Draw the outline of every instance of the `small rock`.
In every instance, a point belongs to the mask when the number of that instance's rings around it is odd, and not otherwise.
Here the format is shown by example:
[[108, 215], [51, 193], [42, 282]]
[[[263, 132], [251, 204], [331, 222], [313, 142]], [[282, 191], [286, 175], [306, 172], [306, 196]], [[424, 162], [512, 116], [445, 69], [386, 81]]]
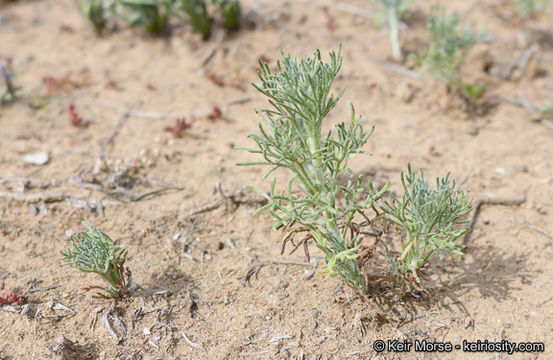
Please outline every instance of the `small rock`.
[[49, 157], [47, 153], [43, 151], [32, 153], [31, 153], [24, 155], [23, 160], [27, 163], [40, 166], [40, 165], [44, 165], [48, 163], [50, 161]]
[[479, 132], [479, 127], [474, 125], [470, 125], [466, 127], [465, 132], [470, 135], [473, 136], [477, 136]]
[[39, 213], [39, 209], [35, 206], [31, 204], [29, 206], [29, 211], [30, 211], [32, 215], [37, 215]]
[[408, 82], [404, 82], [397, 87], [395, 91], [395, 95], [403, 102], [406, 103], [410, 103], [415, 95], [416, 89], [412, 84]]
[[54, 344], [48, 344], [48, 348], [54, 355], [58, 355], [54, 358], [57, 359], [64, 360], [69, 359], [74, 359], [78, 355], [78, 351], [76, 350], [75, 345], [71, 340], [69, 340], [63, 336], [59, 336]]
[[497, 167], [496, 169], [495, 167], [495, 172], [496, 172], [502, 175], [505, 175], [509, 174], [509, 171], [506, 169], [502, 167]]
[[527, 173], [528, 171], [528, 170], [527, 166], [524, 165], [519, 168], [519, 172], [523, 173]]

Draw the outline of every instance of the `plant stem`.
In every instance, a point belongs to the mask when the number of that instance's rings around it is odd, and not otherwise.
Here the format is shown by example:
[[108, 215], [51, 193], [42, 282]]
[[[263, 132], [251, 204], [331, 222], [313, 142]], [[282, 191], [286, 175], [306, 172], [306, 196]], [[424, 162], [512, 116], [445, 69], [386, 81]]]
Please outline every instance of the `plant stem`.
[[390, 0], [386, 2], [387, 13], [389, 24], [390, 39], [392, 48], [392, 55], [395, 60], [401, 60], [402, 54], [400, 45], [399, 40], [399, 23], [397, 13], [397, 0]]

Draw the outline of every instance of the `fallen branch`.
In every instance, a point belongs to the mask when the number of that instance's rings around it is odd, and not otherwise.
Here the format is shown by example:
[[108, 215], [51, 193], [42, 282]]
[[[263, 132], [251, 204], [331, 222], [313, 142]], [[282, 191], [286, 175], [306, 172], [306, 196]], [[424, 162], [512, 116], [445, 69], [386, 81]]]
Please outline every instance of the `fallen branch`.
[[279, 260], [263, 260], [265, 261], [260, 261], [255, 265], [251, 267], [241, 279], [241, 284], [244, 285], [250, 282], [250, 280], [253, 276], [257, 276], [262, 267], [269, 265], [290, 265], [311, 267], [315, 269], [318, 265], [318, 263], [304, 262], [295, 261]]
[[149, 192], [143, 194], [138, 196], [135, 196], [129, 193], [129, 192], [122, 188], [116, 188], [116, 189], [109, 192], [108, 191], [108, 195], [122, 195], [129, 199], [132, 202], [137, 202], [142, 200], [147, 197], [155, 195], [171, 190], [181, 191], [185, 189], [184, 187], [166, 187], [168, 188], [164, 188]]
[[391, 71], [401, 75], [405, 76], [422, 83], [426, 83], [426, 79], [421, 74], [399, 65], [385, 61], [379, 60], [368, 56], [368, 60], [369, 60]]
[[129, 108], [125, 109], [123, 113], [118, 120], [112, 131], [112, 132], [109, 137], [105, 140], [101, 147], [99, 152], [98, 159], [102, 160], [105, 156], [105, 151], [108, 145], [112, 143], [116, 136], [121, 126], [123, 121], [129, 116], [132, 110], [129, 106]]
[[466, 245], [469, 241], [473, 231], [473, 228], [476, 222], [478, 216], [483, 205], [500, 206], [520, 206], [526, 202], [526, 191], [523, 192], [523, 197], [519, 199], [497, 198], [490, 198], [478, 200], [474, 206], [473, 214], [471, 220], [469, 224], [469, 231], [465, 235], [463, 239], [463, 244]]
[[[126, 109], [106, 104], [96, 99], [92, 99], [96, 104], [106, 109], [130, 116], [135, 117], [157, 119], [179, 118], [196, 116], [194, 117], [202, 117], [207, 116], [213, 112], [213, 107], [207, 110], [187, 111], [166, 113], [160, 112], [132, 110]], [[228, 101], [217, 107], [219, 107], [224, 113], [230, 106], [245, 103], [251, 101], [251, 97], [242, 97]]]
[[234, 210], [240, 205], [244, 204], [253, 205], [265, 205], [267, 200], [261, 196], [252, 195], [251, 193], [243, 189], [239, 189], [235, 190], [232, 194], [226, 195], [223, 190], [221, 183], [216, 183], [216, 191], [220, 194], [221, 198], [214, 201], [205, 205], [185, 216], [185, 218], [190, 218], [194, 216], [199, 214], [209, 212], [218, 209], [221, 205], [225, 204], [227, 208], [227, 211]]
[[181, 334], [183, 338], [187, 343], [187, 344], [196, 349], [202, 350], [207, 356], [207, 352], [206, 350], [201, 344], [192, 342], [182, 330], [181, 333]]
[[369, 19], [373, 20], [373, 15], [370, 11], [347, 3], [340, 2], [335, 5], [336, 9], [355, 15], [363, 17]]
[[[13, 99], [15, 99], [16, 95], [16, 89], [11, 81], [11, 78], [8, 71], [2, 63], [0, 63], [0, 72], [2, 75], [4, 79], [6, 86], [6, 94], [7, 94]], [[4, 100], [5, 95], [1, 97], [2, 103]]]
[[24, 202], [33, 203], [44, 202], [48, 203], [53, 202], [59, 202], [64, 200], [65, 196], [62, 192], [56, 191], [48, 191], [36, 193], [21, 193], [6, 191], [0, 191], [0, 198], [8, 200], [20, 201]]
[[527, 112], [536, 117], [533, 121], [540, 123], [548, 128], [553, 131], [553, 121], [550, 120], [544, 117], [543, 111], [529, 101], [526, 97], [524, 93], [520, 88], [517, 92], [518, 94], [518, 99], [503, 96], [499, 96], [501, 100], [508, 103], [512, 105], [523, 107]]

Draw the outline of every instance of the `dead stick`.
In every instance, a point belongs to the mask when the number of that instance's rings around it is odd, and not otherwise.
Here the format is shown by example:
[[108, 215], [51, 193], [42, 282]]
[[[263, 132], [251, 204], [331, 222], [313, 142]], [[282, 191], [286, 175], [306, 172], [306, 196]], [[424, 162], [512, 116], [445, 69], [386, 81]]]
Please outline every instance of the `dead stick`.
[[112, 143], [118, 132], [118, 131], [122, 124], [123, 120], [127, 118], [132, 110], [131, 108], [127, 108], [123, 114], [121, 115], [113, 129], [111, 134], [110, 135], [104, 142], [101, 147], [99, 152], [98, 159], [102, 160], [105, 156], [105, 151], [107, 147], [110, 143]]
[[469, 231], [465, 235], [463, 239], [463, 244], [468, 244], [473, 231], [473, 229], [482, 206], [484, 205], [501, 206], [519, 206], [526, 202], [526, 191], [524, 191], [523, 197], [519, 199], [507, 199], [503, 198], [491, 199], [482, 199], [478, 201], [474, 207], [473, 215], [469, 224]]
[[207, 352], [205, 348], [200, 344], [192, 342], [182, 330], [181, 333], [181, 334], [183, 338], [187, 343], [187, 344], [196, 349], [203, 350], [207, 355]]
[[368, 57], [369, 60], [391, 71], [410, 78], [423, 83], [425, 82], [425, 78], [423, 76], [416, 72], [399, 65], [385, 61], [380, 60], [370, 57]]
[[[178, 118], [194, 116], [200, 117], [212, 114], [213, 108], [205, 110], [174, 112], [168, 113], [149, 111], [142, 111], [125, 109], [106, 104], [96, 99], [92, 100], [98, 105], [106, 109], [120, 113], [124, 115], [135, 117], [157, 119]], [[236, 99], [230, 100], [220, 105], [221, 110], [224, 111], [230, 106], [244, 103], [251, 101], [251, 97], [242, 97]]]
[[16, 98], [16, 93], [15, 95], [16, 90], [11, 81], [11, 78], [8, 71], [2, 63], [0, 63], [0, 72], [1, 72], [6, 84], [7, 92], [12, 98]]
[[149, 192], [148, 192], [136, 197], [125, 190], [120, 188], [114, 190], [107, 193], [111, 195], [115, 194], [119, 194], [123, 195], [128, 198], [131, 202], [137, 202], [147, 197], [171, 190], [175, 190], [180, 191], [184, 190], [184, 187], [166, 187], [168, 188], [164, 188]]
[[65, 196], [62, 192], [56, 191], [50, 191], [35, 193], [27, 193], [23, 194], [14, 192], [4, 191], [0, 191], [0, 198], [5, 198], [3, 199], [10, 200], [21, 201], [30, 203], [45, 202], [58, 202], [64, 200]]

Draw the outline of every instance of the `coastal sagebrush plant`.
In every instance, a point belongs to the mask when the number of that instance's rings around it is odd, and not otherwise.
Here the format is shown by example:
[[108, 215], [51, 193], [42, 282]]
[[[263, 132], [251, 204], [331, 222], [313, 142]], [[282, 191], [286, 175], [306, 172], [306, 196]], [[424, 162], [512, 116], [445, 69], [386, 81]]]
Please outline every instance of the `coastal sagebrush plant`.
[[[318, 49], [312, 57], [304, 56], [299, 60], [288, 55], [276, 63], [276, 71], [272, 71], [268, 64], [260, 60], [259, 82], [253, 86], [268, 98], [270, 109], [256, 110], [262, 121], [259, 135], [253, 134], [249, 136], [256, 144], [256, 148], [240, 148], [263, 157], [262, 161], [244, 162], [237, 165], [260, 165], [269, 167], [264, 179], [277, 169], [287, 169], [293, 174], [284, 190], [277, 189], [276, 178], [272, 180], [269, 192], [253, 187], [249, 187], [267, 199], [267, 204], [257, 210], [255, 216], [267, 210], [275, 220], [274, 228], [283, 230], [282, 253], [289, 241], [294, 246], [293, 251], [302, 246], [309, 261], [308, 242], [313, 241], [326, 257], [325, 272], [338, 276], [346, 283], [367, 296], [375, 286], [409, 288], [412, 283], [419, 288], [421, 270], [434, 254], [446, 249], [459, 253], [460, 246], [454, 242], [468, 230], [459, 228], [460, 218], [470, 210], [470, 204], [465, 193], [459, 192], [448, 176], [438, 180], [436, 189], [431, 189], [423, 175], [417, 178], [409, 165], [407, 176], [402, 175], [404, 194], [401, 200], [393, 197], [392, 205], [386, 201], [383, 214], [379, 212], [375, 203], [387, 193], [388, 183], [377, 189], [361, 176], [354, 176], [347, 162], [354, 154], [368, 154], [362, 150], [374, 130], [366, 132], [352, 106], [350, 122], [337, 124], [334, 129], [323, 135], [323, 120], [336, 105], [343, 94], [331, 95], [331, 86], [340, 69], [342, 61], [340, 53], [330, 52], [330, 63], [323, 62]], [[401, 255], [383, 242], [380, 230], [374, 232], [374, 227], [385, 222], [385, 215], [394, 223], [405, 230], [406, 238], [401, 241]], [[373, 245], [362, 244], [368, 236], [376, 239]], [[293, 243], [298, 235], [303, 236], [299, 242]], [[377, 245], [384, 249], [383, 253], [377, 249]]]
[[443, 178], [436, 178], [436, 188], [430, 187], [421, 169], [418, 177], [409, 164], [407, 174], [401, 173], [401, 181], [403, 188], [403, 195], [401, 199], [394, 196], [391, 204], [385, 200], [385, 205], [380, 208], [389, 215], [389, 220], [404, 231], [404, 237], [401, 242], [401, 254], [397, 263], [392, 265], [392, 274], [404, 276], [412, 275], [418, 284], [421, 270], [436, 252], [442, 258], [442, 250], [448, 250], [459, 255], [464, 254], [460, 251], [464, 246], [455, 242], [470, 229], [461, 225], [467, 222], [460, 219], [471, 210], [471, 202], [465, 192], [456, 189], [455, 181], [450, 180], [450, 173]]
[[455, 12], [447, 16], [443, 7], [437, 5], [432, 7], [427, 28], [429, 45], [427, 49], [423, 52], [415, 55], [414, 58], [422, 70], [428, 73], [438, 81], [447, 85], [451, 90], [458, 91], [462, 89], [461, 69], [464, 62], [469, 51], [477, 42], [479, 38], [471, 29], [469, 24], [466, 24], [463, 30], [458, 30], [459, 20], [459, 15]]
[[[293, 175], [285, 190], [277, 191], [275, 178], [268, 193], [256, 188], [251, 188], [266, 198], [268, 203], [259, 209], [256, 214], [268, 210], [276, 221], [275, 229], [284, 229], [283, 251], [287, 241], [293, 241], [293, 235], [302, 233], [306, 235], [295, 248], [303, 244], [308, 258], [307, 242], [313, 240], [327, 258], [326, 271], [331, 274], [340, 276], [343, 281], [364, 293], [368, 293], [368, 286], [362, 273], [358, 261], [362, 238], [352, 222], [358, 213], [370, 222], [365, 212], [373, 207], [373, 203], [385, 193], [388, 184], [378, 191], [360, 175], [356, 177], [348, 167], [348, 160], [355, 154], [368, 154], [361, 149], [367, 142], [373, 131], [365, 132], [361, 123], [361, 118], [356, 115], [352, 106], [349, 124], [342, 123], [337, 125], [334, 132], [322, 133], [323, 120], [336, 105], [343, 94], [330, 95], [331, 86], [340, 69], [342, 61], [340, 53], [330, 52], [330, 63], [323, 62], [318, 49], [312, 57], [305, 56], [298, 60], [288, 55], [276, 63], [277, 70], [273, 73], [267, 63], [260, 61], [259, 84], [254, 84], [255, 88], [269, 98], [270, 108], [265, 110], [256, 110], [266, 126], [260, 126], [261, 135], [249, 135], [257, 143], [257, 148], [244, 149], [264, 157], [263, 161], [242, 163], [238, 165], [267, 165], [269, 169], [263, 178], [280, 168], [287, 168]], [[345, 184], [339, 184], [338, 175], [344, 175], [350, 180]], [[345, 201], [338, 201], [341, 196]]]
[[[131, 285], [130, 271], [124, 265], [126, 258], [126, 248], [122, 245], [115, 245], [111, 238], [106, 234], [83, 222], [84, 226], [88, 228], [88, 232], [80, 232], [74, 235], [75, 241], [72, 242], [72, 248], [68, 248], [65, 252], [61, 252], [65, 259], [70, 260], [64, 265], [72, 265], [78, 269], [85, 272], [93, 272], [97, 274], [108, 283], [107, 294], [102, 296], [109, 297], [121, 297], [127, 294]], [[95, 286], [87, 288], [97, 288]]]

